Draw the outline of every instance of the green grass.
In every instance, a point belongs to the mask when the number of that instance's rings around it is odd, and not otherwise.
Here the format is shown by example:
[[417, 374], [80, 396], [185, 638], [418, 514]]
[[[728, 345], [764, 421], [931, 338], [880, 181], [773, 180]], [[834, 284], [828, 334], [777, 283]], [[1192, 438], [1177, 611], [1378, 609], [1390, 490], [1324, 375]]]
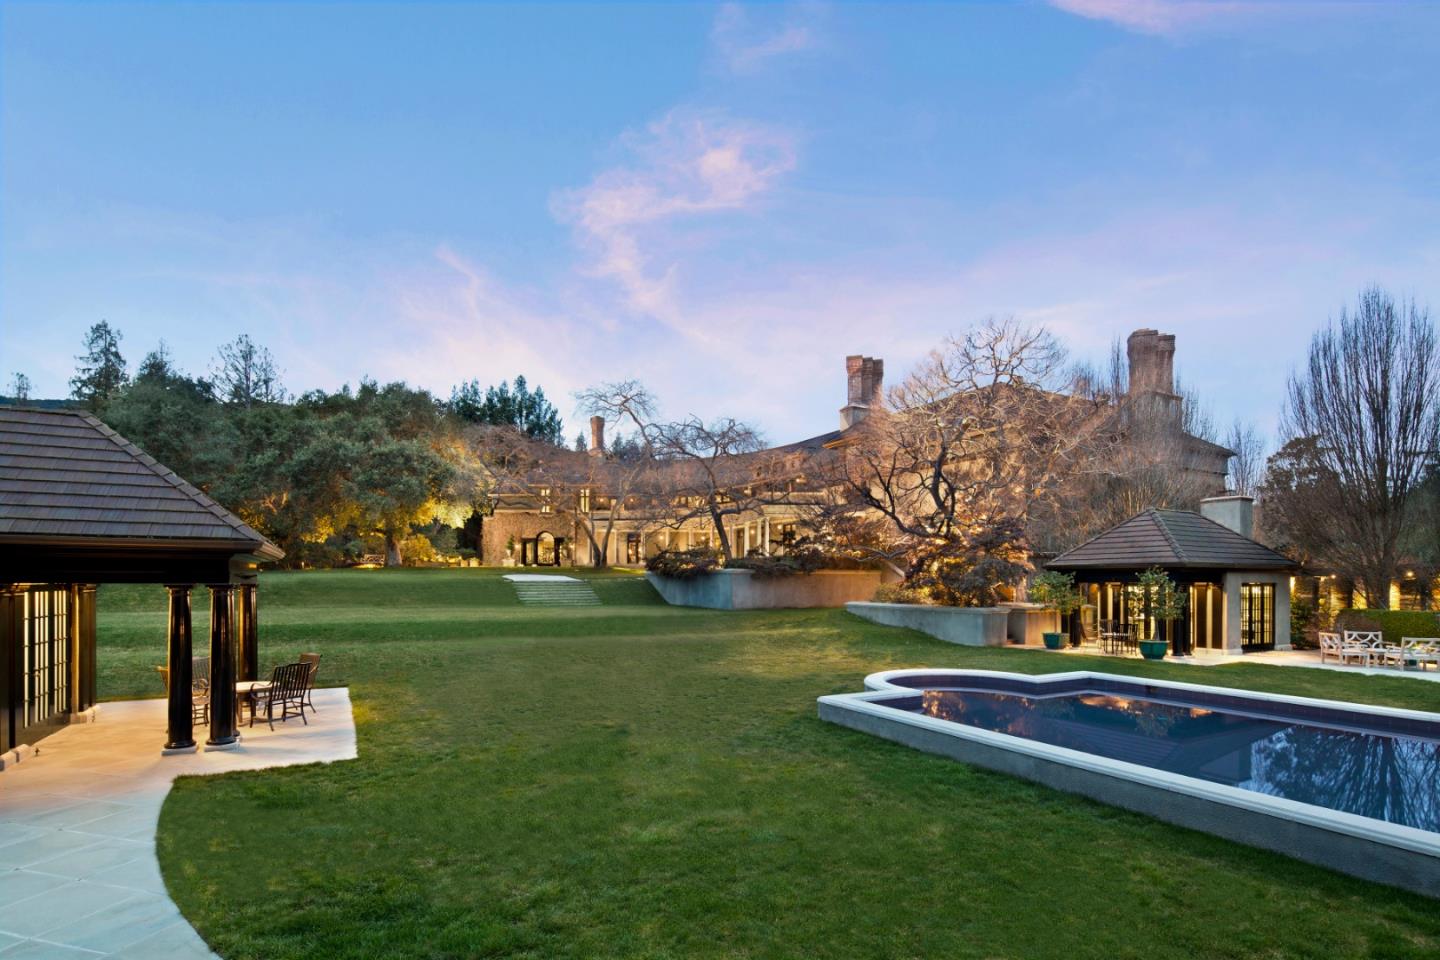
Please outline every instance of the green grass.
[[[1035, 673], [1095, 663], [1119, 672], [1440, 710], [1440, 687], [1412, 680], [1246, 665], [1210, 669], [957, 647], [828, 611], [706, 612], [660, 606], [643, 581], [614, 577], [596, 583], [606, 607], [552, 610], [520, 607], [491, 570], [266, 574], [261, 585], [262, 658], [277, 661], [309, 648], [324, 653], [324, 680], [351, 686], [361, 747], [358, 761], [180, 781], [164, 806], [159, 853], [172, 896], [222, 957], [554, 957], [1415, 958], [1440, 956], [1440, 912], [1436, 903], [824, 724], [815, 717], [815, 696], [858, 689], [865, 673], [907, 665], [991, 667]], [[163, 656], [163, 590], [105, 587], [100, 598], [103, 694], [116, 697], [158, 692], [152, 666]]]

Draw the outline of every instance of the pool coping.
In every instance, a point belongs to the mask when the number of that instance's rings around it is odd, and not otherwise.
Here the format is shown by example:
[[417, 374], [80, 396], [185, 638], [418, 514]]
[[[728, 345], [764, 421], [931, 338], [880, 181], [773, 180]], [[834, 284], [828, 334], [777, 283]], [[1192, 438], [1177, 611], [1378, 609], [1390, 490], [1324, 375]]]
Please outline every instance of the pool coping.
[[1440, 898], [1440, 834], [1281, 798], [896, 709], [884, 703], [919, 692], [893, 681], [903, 677], [996, 678], [1043, 686], [1090, 680], [1104, 680], [1146, 687], [1217, 694], [1269, 704], [1280, 703], [1440, 724], [1440, 714], [1336, 701], [1086, 671], [1038, 675], [986, 670], [912, 668], [879, 672], [865, 678], [866, 692], [827, 695], [817, 698], [819, 718], [926, 751], [1039, 782], [1063, 790], [1373, 880]]

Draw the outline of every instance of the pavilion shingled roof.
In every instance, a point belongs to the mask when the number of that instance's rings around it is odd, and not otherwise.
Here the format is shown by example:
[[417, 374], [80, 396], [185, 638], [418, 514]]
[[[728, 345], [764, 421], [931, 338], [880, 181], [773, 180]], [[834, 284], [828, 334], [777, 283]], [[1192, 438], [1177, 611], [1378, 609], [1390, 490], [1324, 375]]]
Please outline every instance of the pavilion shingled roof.
[[57, 543], [104, 540], [138, 545], [181, 544], [233, 549], [269, 559], [281, 559], [283, 552], [250, 526], [85, 411], [0, 407], [0, 541]]
[[1048, 568], [1060, 570], [1107, 569], [1142, 569], [1150, 567], [1253, 570], [1290, 568], [1296, 565], [1290, 559], [1251, 539], [1194, 512], [1151, 508], [1109, 529], [1088, 541], [1058, 556], [1046, 564]]

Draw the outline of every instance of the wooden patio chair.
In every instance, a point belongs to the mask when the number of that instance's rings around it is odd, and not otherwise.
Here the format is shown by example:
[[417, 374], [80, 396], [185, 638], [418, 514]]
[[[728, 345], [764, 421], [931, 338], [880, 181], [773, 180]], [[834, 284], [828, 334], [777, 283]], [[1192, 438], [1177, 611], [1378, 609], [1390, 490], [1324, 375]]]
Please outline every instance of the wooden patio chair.
[[280, 707], [282, 723], [292, 716], [297, 716], [308, 726], [304, 711], [304, 702], [307, 680], [311, 672], [311, 665], [297, 662], [275, 667], [268, 685], [258, 685], [250, 690], [251, 713], [249, 726], [253, 727], [258, 711], [264, 710], [267, 722], [273, 731], [274, 713], [276, 707]]
[[1383, 665], [1385, 658], [1383, 635], [1382, 631], [1357, 631], [1345, 630], [1342, 636], [1341, 651], [1341, 663], [1353, 659], [1368, 667], [1377, 662]]
[[1326, 662], [1327, 658], [1332, 657], [1338, 662], [1343, 662], [1342, 651], [1342, 641], [1339, 633], [1331, 632], [1319, 632], [1318, 637], [1322, 665]]
[[321, 657], [320, 653], [303, 653], [299, 655], [298, 661], [309, 666], [309, 673], [306, 684], [304, 706], [313, 712], [317, 712], [312, 697]]

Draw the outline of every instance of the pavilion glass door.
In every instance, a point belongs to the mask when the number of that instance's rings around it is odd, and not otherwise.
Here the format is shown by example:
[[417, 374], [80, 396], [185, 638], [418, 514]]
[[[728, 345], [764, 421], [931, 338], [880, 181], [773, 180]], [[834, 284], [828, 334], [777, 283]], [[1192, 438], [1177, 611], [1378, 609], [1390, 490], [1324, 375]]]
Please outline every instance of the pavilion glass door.
[[22, 612], [17, 682], [19, 686], [14, 739], [16, 743], [32, 742], [66, 722], [71, 700], [70, 679], [71, 632], [74, 627], [70, 614], [70, 591], [62, 585], [34, 585], [23, 591]]

